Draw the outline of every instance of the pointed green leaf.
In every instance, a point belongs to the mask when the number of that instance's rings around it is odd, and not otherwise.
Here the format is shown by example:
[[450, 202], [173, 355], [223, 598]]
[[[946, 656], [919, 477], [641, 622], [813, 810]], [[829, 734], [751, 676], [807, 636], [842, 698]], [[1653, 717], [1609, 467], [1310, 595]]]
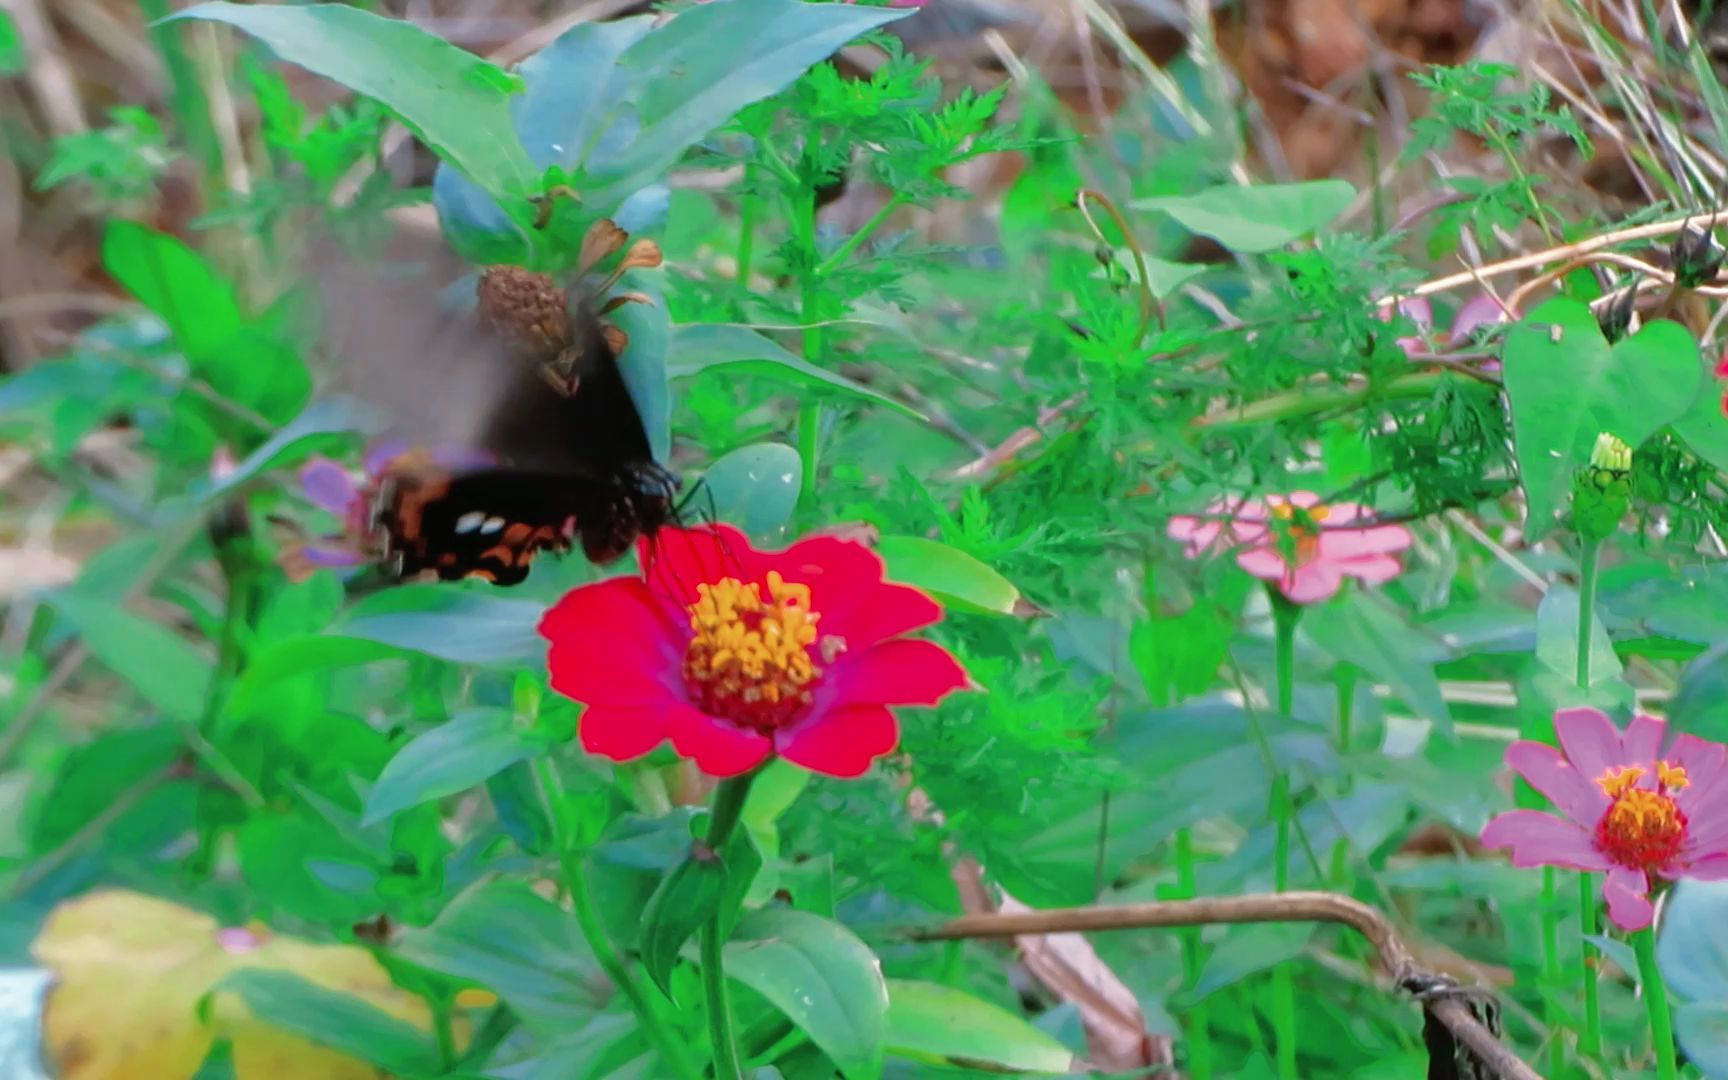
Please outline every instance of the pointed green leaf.
[[1076, 1064], [1073, 1053], [1059, 1042], [1013, 1013], [959, 990], [931, 982], [892, 979], [888, 981], [889, 1003], [885, 1041], [888, 1053], [915, 1060], [996, 1074], [1032, 1072], [1062, 1074], [1072, 1072]]
[[817, 367], [784, 349], [763, 335], [746, 327], [716, 324], [684, 324], [674, 330], [669, 371], [672, 378], [689, 376], [713, 368], [725, 368], [728, 374], [746, 374], [759, 375], [815, 391], [840, 394], [871, 400], [917, 419], [925, 419], [916, 410], [884, 394]]
[[408, 807], [463, 791], [482, 783], [496, 773], [545, 749], [545, 740], [506, 709], [491, 707], [460, 710], [448, 721], [418, 735], [398, 751], [385, 766], [367, 796], [361, 825], [371, 826]]
[[1166, 196], [1136, 200], [1131, 204], [1134, 209], [1167, 212], [1188, 230], [1214, 238], [1230, 250], [1246, 253], [1270, 252], [1325, 226], [1340, 214], [1357, 195], [1353, 187], [1343, 180], [1329, 179], [1286, 184], [1225, 185], [1184, 196]]

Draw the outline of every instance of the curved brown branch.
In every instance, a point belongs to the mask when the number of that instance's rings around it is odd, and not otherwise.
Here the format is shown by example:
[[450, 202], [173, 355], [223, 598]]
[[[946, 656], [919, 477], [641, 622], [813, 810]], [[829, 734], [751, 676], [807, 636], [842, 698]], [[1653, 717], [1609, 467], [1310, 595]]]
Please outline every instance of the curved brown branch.
[[[1032, 912], [965, 915], [935, 927], [907, 931], [909, 939], [923, 941], [1011, 937], [1020, 935], [1203, 925], [1282, 922], [1325, 922], [1349, 926], [1369, 941], [1394, 984], [1408, 993], [1439, 978], [1420, 969], [1392, 926], [1377, 909], [1346, 895], [1315, 891], [1294, 892], [1046, 910]], [[1458, 996], [1430, 996], [1423, 1006], [1504, 1080], [1541, 1080], [1541, 1076], [1503, 1045], [1476, 1017], [1467, 1003]]]

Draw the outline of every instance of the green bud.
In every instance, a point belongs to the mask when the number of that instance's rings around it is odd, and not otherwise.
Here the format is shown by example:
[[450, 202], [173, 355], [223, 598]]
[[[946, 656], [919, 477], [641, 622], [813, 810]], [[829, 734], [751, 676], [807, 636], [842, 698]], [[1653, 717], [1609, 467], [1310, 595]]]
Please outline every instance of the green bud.
[[1675, 238], [1670, 252], [1677, 284], [1684, 288], [1695, 288], [1714, 279], [1728, 253], [1717, 243], [1710, 232], [1698, 226], [1687, 224]]
[[1614, 532], [1630, 506], [1632, 491], [1632, 448], [1614, 435], [1604, 432], [1599, 435], [1587, 466], [1578, 470], [1573, 481], [1572, 515], [1575, 529], [1582, 538], [1601, 540]]

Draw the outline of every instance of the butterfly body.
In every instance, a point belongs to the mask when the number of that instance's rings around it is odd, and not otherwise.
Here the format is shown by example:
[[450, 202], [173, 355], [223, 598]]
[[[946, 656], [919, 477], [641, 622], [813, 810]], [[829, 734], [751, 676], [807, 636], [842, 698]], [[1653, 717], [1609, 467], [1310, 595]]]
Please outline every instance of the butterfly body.
[[[479, 310], [437, 318], [435, 327], [391, 344], [416, 354], [396, 359], [393, 371], [359, 373], [363, 396], [377, 402], [380, 391], [394, 395], [386, 408], [397, 417], [404, 450], [382, 461], [368, 481], [365, 548], [393, 577], [456, 580], [473, 577], [506, 587], [523, 582], [539, 552], [565, 553], [578, 544], [595, 564], [622, 556], [641, 534], [651, 535], [674, 517], [679, 477], [655, 461], [644, 425], [619, 364], [624, 335], [601, 321], [586, 298], [522, 268], [499, 266], [482, 269], [475, 293]], [[457, 445], [483, 452], [478, 460], [431, 453], [424, 447], [454, 432]], [[436, 419], [433, 397], [455, 391], [454, 424]], [[418, 303], [423, 310], [435, 301], [422, 286]]]

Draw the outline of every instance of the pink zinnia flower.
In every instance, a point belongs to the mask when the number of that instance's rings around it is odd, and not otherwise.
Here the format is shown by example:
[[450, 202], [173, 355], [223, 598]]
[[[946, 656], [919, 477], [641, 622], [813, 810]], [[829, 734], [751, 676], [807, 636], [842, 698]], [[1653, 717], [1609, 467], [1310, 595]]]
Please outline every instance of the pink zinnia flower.
[[[1426, 297], [1415, 297], [1398, 300], [1395, 307], [1416, 323], [1422, 336], [1399, 337], [1396, 342], [1408, 355], [1433, 350], [1436, 344], [1446, 345], [1461, 341], [1475, 329], [1486, 324], [1510, 321], [1512, 317], [1498, 299], [1488, 294], [1477, 294], [1460, 307], [1448, 331], [1437, 343], [1426, 341], [1433, 328], [1433, 309]], [[1391, 322], [1392, 306], [1381, 306], [1376, 313], [1380, 321]], [[1485, 370], [1498, 369], [1498, 361], [1483, 365]]]
[[1403, 567], [1394, 554], [1410, 547], [1412, 534], [1400, 525], [1349, 526], [1366, 516], [1363, 507], [1348, 502], [1322, 505], [1318, 495], [1303, 490], [1287, 497], [1275, 496], [1233, 504], [1229, 499], [1212, 502], [1203, 517], [1181, 515], [1172, 519], [1167, 530], [1171, 537], [1185, 542], [1185, 556], [1196, 559], [1215, 545], [1221, 550], [1235, 549], [1237, 563], [1251, 575], [1276, 583], [1281, 593], [1293, 603], [1310, 604], [1335, 596], [1345, 577], [1353, 577], [1367, 584], [1380, 584], [1396, 576]]
[[1510, 848], [1512, 864], [1521, 867], [1549, 865], [1607, 874], [1603, 889], [1611, 921], [1626, 931], [1641, 930], [1652, 923], [1651, 878], [1728, 879], [1728, 747], [1687, 734], [1678, 735], [1664, 752], [1668, 724], [1659, 718], [1638, 714], [1623, 734], [1605, 714], [1593, 708], [1581, 707], [1557, 711], [1554, 722], [1561, 749], [1526, 739], [1509, 746], [1504, 761], [1555, 806], [1564, 817], [1524, 808], [1499, 814], [1482, 830], [1481, 841], [1488, 848]]

